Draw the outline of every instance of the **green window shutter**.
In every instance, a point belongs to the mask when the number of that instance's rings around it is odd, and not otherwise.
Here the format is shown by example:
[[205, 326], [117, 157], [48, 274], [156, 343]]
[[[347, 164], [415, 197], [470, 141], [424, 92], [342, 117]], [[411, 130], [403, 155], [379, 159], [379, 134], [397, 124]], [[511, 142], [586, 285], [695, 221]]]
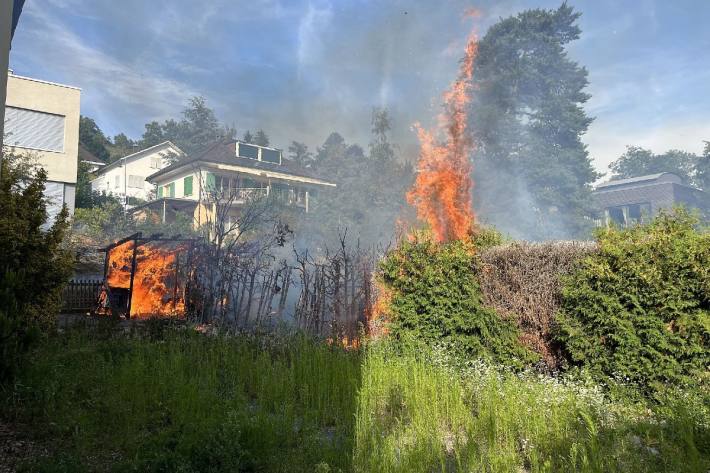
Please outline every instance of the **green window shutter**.
[[175, 196], [175, 184], [174, 182], [169, 185], [169, 197], [174, 198]]
[[193, 178], [192, 176], [188, 176], [184, 178], [184, 196], [191, 196], [193, 191]]
[[206, 176], [206, 183], [207, 191], [210, 192], [215, 192], [216, 188], [215, 177], [214, 173], [208, 172]]
[[163, 187], [159, 185], [157, 191], [158, 198], [162, 198], [163, 196]]

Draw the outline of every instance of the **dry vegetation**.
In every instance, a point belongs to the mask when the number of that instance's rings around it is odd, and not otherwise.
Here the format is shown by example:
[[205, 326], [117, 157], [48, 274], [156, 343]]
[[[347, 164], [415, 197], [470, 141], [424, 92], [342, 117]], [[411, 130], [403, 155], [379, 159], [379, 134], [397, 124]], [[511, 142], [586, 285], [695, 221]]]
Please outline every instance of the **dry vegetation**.
[[589, 242], [570, 241], [538, 243], [516, 242], [486, 249], [479, 254], [479, 281], [485, 305], [493, 308], [502, 316], [515, 320], [521, 330], [521, 340], [528, 347], [541, 355], [549, 368], [558, 367], [559, 357], [551, 333], [555, 315], [560, 308], [562, 293], [562, 285], [561, 276], [570, 273], [581, 259], [593, 253], [596, 249], [596, 244]]

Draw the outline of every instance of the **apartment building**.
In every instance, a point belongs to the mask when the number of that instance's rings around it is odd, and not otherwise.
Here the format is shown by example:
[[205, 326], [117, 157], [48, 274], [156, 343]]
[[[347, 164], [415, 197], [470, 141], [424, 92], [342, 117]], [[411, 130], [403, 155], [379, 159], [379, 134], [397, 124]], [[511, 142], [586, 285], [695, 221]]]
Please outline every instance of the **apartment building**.
[[50, 222], [56, 216], [65, 204], [73, 214], [77, 177], [80, 107], [80, 88], [17, 75], [10, 73], [8, 77], [5, 111], [5, 145], [32, 156], [47, 173], [47, 180], [45, 192], [49, 202], [48, 211]]

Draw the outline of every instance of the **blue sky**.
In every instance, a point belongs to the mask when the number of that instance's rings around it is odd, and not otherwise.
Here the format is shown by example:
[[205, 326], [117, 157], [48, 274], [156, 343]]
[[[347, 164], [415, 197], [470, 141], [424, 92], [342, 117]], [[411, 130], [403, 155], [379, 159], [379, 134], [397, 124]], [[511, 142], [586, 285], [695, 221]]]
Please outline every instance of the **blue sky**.
[[[178, 116], [188, 97], [203, 94], [222, 120], [240, 130], [264, 128], [277, 146], [286, 148], [292, 139], [305, 142], [313, 149], [332, 131], [339, 131], [349, 141], [366, 145], [369, 139], [369, 117], [373, 106], [388, 106], [394, 118], [394, 136], [403, 154], [416, 154], [413, 122], [430, 122], [438, 107], [438, 97], [453, 77], [470, 24], [461, 20], [461, 12], [473, 5], [483, 13], [476, 23], [480, 35], [498, 19], [531, 7], [555, 8], [560, 0], [442, 1], [286, 0], [27, 0], [13, 43], [9, 66], [18, 74], [82, 87], [82, 113], [94, 118], [107, 134], [122, 132], [139, 138], [146, 122]], [[699, 153], [703, 139], [710, 140], [710, 33], [710, 0], [569, 0], [581, 13], [582, 37], [570, 47], [570, 56], [589, 69], [591, 99], [585, 107], [595, 120], [584, 138], [596, 167], [602, 171], [630, 145], [640, 145], [661, 152], [674, 147]]]

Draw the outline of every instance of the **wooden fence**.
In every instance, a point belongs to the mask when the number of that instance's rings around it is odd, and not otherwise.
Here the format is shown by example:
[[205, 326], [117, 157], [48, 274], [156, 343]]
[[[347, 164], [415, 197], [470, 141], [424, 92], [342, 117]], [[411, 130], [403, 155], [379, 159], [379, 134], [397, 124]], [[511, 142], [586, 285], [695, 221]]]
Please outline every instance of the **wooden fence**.
[[93, 279], [91, 280], [72, 280], [65, 286], [62, 297], [62, 313], [71, 313], [88, 312], [95, 308], [99, 293], [102, 284], [102, 280]]

